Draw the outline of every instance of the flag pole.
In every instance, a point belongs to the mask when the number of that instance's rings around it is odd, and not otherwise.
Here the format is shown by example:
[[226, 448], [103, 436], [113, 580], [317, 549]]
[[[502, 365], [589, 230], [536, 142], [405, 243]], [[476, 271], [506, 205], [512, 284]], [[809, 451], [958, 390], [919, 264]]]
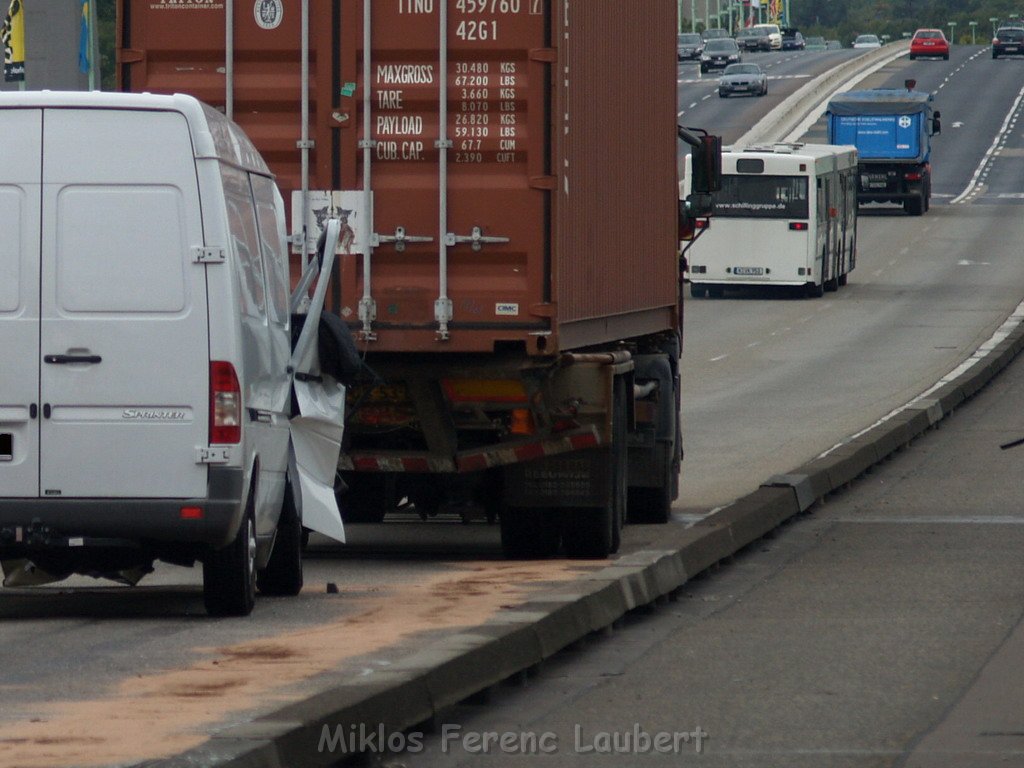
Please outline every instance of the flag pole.
[[89, 5], [89, 57], [90, 61], [88, 77], [89, 81], [88, 87], [90, 91], [99, 90], [101, 82], [101, 74], [98, 35], [98, 0], [90, 0]]

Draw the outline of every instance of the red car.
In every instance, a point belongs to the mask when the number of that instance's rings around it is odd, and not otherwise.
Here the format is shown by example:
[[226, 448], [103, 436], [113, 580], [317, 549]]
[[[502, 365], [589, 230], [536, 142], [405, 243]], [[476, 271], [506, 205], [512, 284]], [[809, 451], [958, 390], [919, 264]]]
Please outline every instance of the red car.
[[911, 60], [920, 57], [940, 57], [945, 60], [949, 60], [950, 46], [942, 30], [938, 29], [919, 29], [914, 35], [910, 43], [909, 56]]

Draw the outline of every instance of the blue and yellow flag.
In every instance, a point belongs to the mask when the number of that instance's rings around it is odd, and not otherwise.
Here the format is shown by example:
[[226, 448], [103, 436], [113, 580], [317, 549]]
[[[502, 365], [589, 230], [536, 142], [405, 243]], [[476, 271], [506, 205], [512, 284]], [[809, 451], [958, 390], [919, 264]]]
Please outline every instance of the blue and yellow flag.
[[23, 82], [25, 78], [25, 46], [24, 23], [24, 0], [11, 0], [8, 12], [0, 31], [4, 54], [4, 81], [9, 82]]
[[82, 73], [88, 74], [90, 70], [91, 46], [90, 15], [89, 6], [91, 0], [81, 0], [81, 17], [79, 51], [79, 68]]

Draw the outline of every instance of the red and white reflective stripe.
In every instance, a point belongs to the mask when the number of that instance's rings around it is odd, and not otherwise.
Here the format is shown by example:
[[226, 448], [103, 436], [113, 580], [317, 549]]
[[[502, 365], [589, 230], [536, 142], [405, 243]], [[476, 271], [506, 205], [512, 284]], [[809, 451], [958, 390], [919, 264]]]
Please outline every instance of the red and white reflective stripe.
[[421, 455], [410, 456], [366, 454], [341, 455], [338, 469], [345, 471], [370, 472], [386, 472], [445, 473], [477, 471], [600, 446], [603, 442], [597, 426], [591, 426], [587, 430], [513, 446], [500, 446], [459, 454], [455, 460], [428, 458]]

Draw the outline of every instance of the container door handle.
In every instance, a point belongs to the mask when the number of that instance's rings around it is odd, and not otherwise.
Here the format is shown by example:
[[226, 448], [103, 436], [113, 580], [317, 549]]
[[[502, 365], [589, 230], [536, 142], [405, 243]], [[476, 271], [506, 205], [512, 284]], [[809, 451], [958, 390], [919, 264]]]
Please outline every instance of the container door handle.
[[50, 364], [70, 364], [77, 363], [98, 364], [103, 360], [100, 355], [44, 355], [44, 362]]

